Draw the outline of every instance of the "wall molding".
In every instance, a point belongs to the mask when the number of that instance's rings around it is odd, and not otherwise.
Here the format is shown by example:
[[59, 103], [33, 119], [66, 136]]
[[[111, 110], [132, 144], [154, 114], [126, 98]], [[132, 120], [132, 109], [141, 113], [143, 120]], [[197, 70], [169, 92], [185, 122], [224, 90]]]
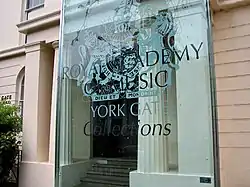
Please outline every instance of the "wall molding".
[[7, 49], [0, 51], [0, 60], [13, 57], [25, 55], [25, 47], [23, 46], [17, 46], [19, 47], [15, 47]]
[[50, 27], [56, 26], [60, 24], [60, 14], [61, 12], [62, 11], [58, 10], [51, 13], [43, 15], [40, 16], [35, 18], [20, 22], [21, 23], [17, 24], [18, 30], [19, 32], [24, 34], [28, 34], [41, 30], [45, 28], [46, 29]]

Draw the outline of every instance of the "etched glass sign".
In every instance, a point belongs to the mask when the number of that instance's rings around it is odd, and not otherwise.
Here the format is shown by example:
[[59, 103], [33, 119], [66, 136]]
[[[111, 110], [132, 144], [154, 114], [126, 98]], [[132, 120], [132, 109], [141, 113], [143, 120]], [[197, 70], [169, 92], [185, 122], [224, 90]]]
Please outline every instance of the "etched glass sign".
[[57, 187], [113, 186], [148, 187], [154, 186], [163, 187], [200, 187], [205, 184], [210, 187], [214, 187], [214, 180], [212, 134], [212, 120], [210, 82], [209, 41], [208, 37], [209, 20], [205, 1], [185, 0], [178, 1], [152, 0], [63, 0], [63, 20], [61, 29], [60, 60], [59, 74], [60, 82], [58, 94], [57, 153]]
[[[173, 70], [178, 69], [178, 58], [175, 58], [175, 55], [179, 55], [174, 46], [174, 35], [175, 33], [172, 13], [166, 10], [155, 14], [151, 13], [149, 8], [139, 6], [130, 2], [123, 2], [116, 8], [112, 22], [81, 31], [84, 39], [86, 43], [79, 46], [79, 52], [81, 56], [81, 64], [85, 75], [78, 80], [84, 94], [91, 97], [94, 101], [105, 100], [110, 100], [126, 98], [137, 98], [141, 96], [155, 95], [158, 88], [165, 88], [171, 85], [171, 75]], [[135, 9], [132, 17], [131, 12], [132, 6]], [[151, 46], [147, 45], [150, 43], [154, 44]], [[143, 15], [146, 10], [147, 15]]]

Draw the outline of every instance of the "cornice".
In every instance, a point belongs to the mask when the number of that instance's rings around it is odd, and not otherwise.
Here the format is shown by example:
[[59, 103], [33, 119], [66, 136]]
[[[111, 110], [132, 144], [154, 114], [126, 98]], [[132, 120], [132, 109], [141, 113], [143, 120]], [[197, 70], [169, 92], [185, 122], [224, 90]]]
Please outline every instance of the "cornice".
[[14, 47], [8, 49], [0, 50], [0, 60], [11, 58], [19, 56], [23, 56], [27, 54], [27, 53], [49, 49], [53, 49], [51, 48], [57, 49], [59, 46], [59, 41], [57, 40], [51, 43], [45, 43], [45, 41], [40, 41], [23, 45], [22, 46]]
[[40, 16], [29, 20], [24, 21], [18, 24], [17, 25], [18, 29], [20, 33], [27, 34], [35, 32], [44, 28], [46, 28], [58, 25], [60, 24], [60, 10], [58, 10], [51, 13]]
[[[58, 10], [51, 13], [47, 14], [28, 20], [19, 23], [17, 26], [20, 33], [27, 34], [35, 32], [44, 28], [55, 26], [60, 24], [60, 14], [61, 12], [62, 11]], [[250, 0], [210, 0], [210, 3], [212, 11], [215, 12], [219, 11], [226, 10], [243, 6], [250, 5]], [[81, 13], [81, 9], [79, 9], [80, 4], [76, 4], [66, 7], [67, 11], [67, 15], [68, 14], [72, 16], [79, 16], [78, 13]]]
[[29, 53], [37, 51], [40, 51], [48, 48], [48, 45], [44, 42], [46, 41], [37, 41], [39, 42], [30, 43], [25, 45], [25, 52], [26, 54]]
[[211, 7], [214, 12], [225, 10], [228, 10], [234, 8], [238, 8], [238, 7], [250, 5], [250, 0], [210, 0]]
[[23, 46], [17, 46], [19, 47], [15, 47], [7, 49], [0, 51], [0, 60], [13, 57], [25, 55], [25, 47]]
[[59, 41], [57, 40], [53, 42], [52, 43], [52, 47], [55, 49], [59, 48]]

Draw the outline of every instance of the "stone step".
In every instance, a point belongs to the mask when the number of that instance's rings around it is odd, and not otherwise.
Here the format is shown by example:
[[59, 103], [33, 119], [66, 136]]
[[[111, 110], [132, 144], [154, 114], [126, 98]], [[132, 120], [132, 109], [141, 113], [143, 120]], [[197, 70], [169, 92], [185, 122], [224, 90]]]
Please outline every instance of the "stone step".
[[120, 166], [104, 164], [93, 164], [91, 170], [94, 171], [101, 172], [114, 173], [118, 172], [129, 173], [131, 171], [133, 171], [137, 169], [136, 166]]
[[127, 162], [111, 161], [104, 161], [106, 160], [100, 161], [101, 160], [94, 162], [93, 166], [94, 165], [102, 166], [109, 165], [110, 165], [118, 167], [137, 167], [137, 163], [135, 162]]
[[[84, 182], [81, 184], [74, 187], [117, 187], [116, 184], [106, 184], [92, 183], [88, 183]], [[122, 185], [121, 187], [129, 187], [129, 185], [125, 186]]]
[[87, 173], [87, 175], [82, 179], [81, 180], [81, 186], [78, 187], [129, 187], [129, 172], [137, 169], [137, 162], [136, 160], [126, 159], [115, 159], [97, 158], [93, 160], [94, 163], [91, 168]]
[[100, 176], [106, 176], [121, 177], [129, 177], [129, 173], [127, 172], [113, 172], [115, 173], [104, 172], [92, 171], [88, 171], [87, 174], [87, 176], [91, 175]]
[[108, 161], [108, 163], [113, 164], [135, 164], [136, 165], [137, 164], [137, 160], [135, 159], [107, 159]]
[[137, 165], [131, 164], [116, 164], [110, 163], [106, 164], [98, 163], [93, 163], [92, 166], [104, 167], [109, 166], [107, 167], [111, 166], [112, 168], [112, 166], [122, 168], [135, 167], [133, 168], [137, 167]]
[[129, 182], [119, 181], [108, 181], [100, 179], [84, 178], [86, 179], [81, 180], [81, 182], [84, 186], [84, 184], [89, 185], [94, 185], [100, 187], [127, 187], [129, 186]]
[[[116, 186], [118, 185], [112, 184], [104, 184], [90, 183], [83, 183], [80, 185], [76, 187], [118, 187]], [[117, 186], [119, 187], [129, 187], [127, 184], [126, 186]]]
[[125, 176], [121, 176], [105, 175], [101, 175], [91, 174], [87, 174], [86, 178], [88, 179], [101, 180], [111, 182], [115, 181], [116, 182], [127, 182], [128, 184], [129, 180], [129, 175]]
[[94, 159], [95, 162], [99, 164], [105, 164], [114, 165], [129, 166], [127, 165], [136, 166], [137, 164], [137, 160], [131, 159], [112, 159], [108, 158], [110, 159]]

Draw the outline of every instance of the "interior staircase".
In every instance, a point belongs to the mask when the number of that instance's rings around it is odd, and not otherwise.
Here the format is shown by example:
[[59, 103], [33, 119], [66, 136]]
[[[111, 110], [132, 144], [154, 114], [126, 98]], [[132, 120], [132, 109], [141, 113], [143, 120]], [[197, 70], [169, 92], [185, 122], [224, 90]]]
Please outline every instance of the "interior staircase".
[[81, 179], [81, 185], [78, 187], [129, 187], [129, 172], [132, 171], [136, 170], [137, 164], [136, 160], [126, 159], [102, 159], [98, 160], [98, 159], [93, 162], [91, 169], [87, 172], [87, 176]]

